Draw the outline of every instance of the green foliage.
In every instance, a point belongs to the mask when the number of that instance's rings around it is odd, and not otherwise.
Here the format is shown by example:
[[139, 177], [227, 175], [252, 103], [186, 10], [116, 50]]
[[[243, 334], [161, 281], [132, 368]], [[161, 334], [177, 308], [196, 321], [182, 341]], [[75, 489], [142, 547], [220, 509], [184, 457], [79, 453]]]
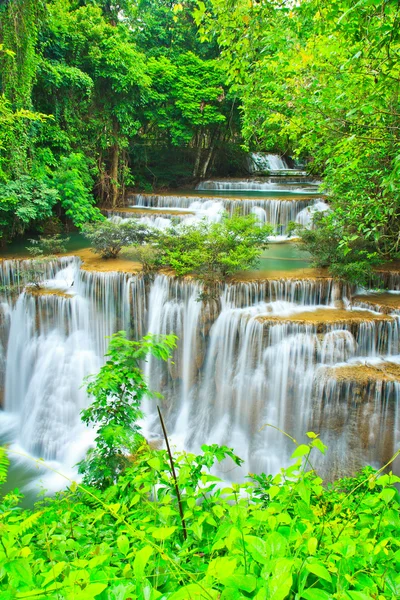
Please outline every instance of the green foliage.
[[4, 448], [0, 446], [0, 485], [4, 483], [6, 481], [9, 463], [9, 460], [6, 452]]
[[61, 254], [66, 253], [66, 245], [70, 239], [65, 237], [64, 237], [59, 234], [55, 234], [51, 236], [40, 236], [38, 240], [30, 240], [32, 246], [26, 248], [32, 256], [41, 256], [45, 255], [50, 256], [56, 254]]
[[23, 234], [24, 231], [36, 223], [39, 223], [52, 215], [52, 210], [58, 200], [57, 191], [47, 185], [43, 181], [35, 180], [28, 176], [24, 175], [15, 181], [11, 181], [5, 184], [0, 184], [0, 238], [6, 241], [18, 234]]
[[[336, 213], [330, 213], [326, 215], [318, 214], [314, 215], [314, 229], [309, 229], [298, 227], [294, 231], [301, 237], [302, 243], [298, 248], [309, 251], [313, 258], [313, 267], [328, 267], [333, 276], [353, 283], [367, 285], [373, 277], [373, 267], [380, 262], [379, 257], [372, 245], [360, 236], [347, 236], [343, 227], [337, 222]], [[345, 244], [351, 247], [351, 252], [344, 248]]]
[[227, 447], [203, 446], [201, 454], [177, 453], [174, 458], [188, 535], [184, 542], [175, 488], [166, 451], [140, 446], [130, 466], [114, 485], [102, 491], [72, 483], [69, 490], [29, 511], [15, 511], [16, 495], [5, 497], [0, 514], [0, 589], [5, 599], [41, 596], [56, 598], [143, 600], [153, 598], [173, 600], [249, 599], [362, 600], [392, 600], [399, 596], [399, 506], [394, 485], [400, 478], [371, 470], [327, 488], [315, 472], [307, 469], [314, 453], [325, 449], [318, 437], [310, 432], [310, 444], [296, 447], [294, 464], [266, 480], [267, 489], [263, 498], [257, 491], [264, 483], [225, 484], [211, 473], [212, 465], [224, 459], [240, 465], [240, 460]]
[[145, 275], [149, 275], [155, 272], [159, 268], [160, 264], [160, 251], [151, 244], [144, 244], [137, 247], [124, 249], [123, 256], [127, 258], [138, 261], [142, 265], [142, 269]]
[[94, 206], [95, 200], [91, 192], [93, 185], [93, 180], [89, 170], [87, 161], [82, 153], [71, 153], [68, 157], [61, 157], [58, 168], [50, 174], [49, 181], [50, 185], [56, 189], [59, 196], [62, 209], [75, 226], [82, 228], [84, 224], [90, 221], [97, 221], [102, 219], [101, 211]]
[[217, 127], [227, 119], [223, 111], [225, 106], [224, 74], [217, 61], [205, 61], [190, 52], [181, 55], [173, 62], [166, 57], [149, 60], [148, 69], [153, 81], [150, 96], [155, 105], [150, 107], [151, 111], [148, 115], [149, 119], [155, 119], [159, 128], [168, 132], [172, 145], [186, 145], [192, 140], [193, 136], [206, 128]]
[[160, 253], [159, 259], [162, 266], [172, 268], [178, 277], [191, 274], [204, 283], [207, 294], [215, 289], [216, 284], [225, 278], [233, 275], [239, 271], [247, 270], [256, 265], [262, 250], [267, 246], [267, 238], [272, 232], [270, 225], [260, 226], [254, 215], [242, 216], [236, 215], [232, 217], [224, 216], [221, 222], [209, 223], [206, 219], [195, 225], [180, 225], [154, 234], [154, 242]]
[[118, 222], [107, 220], [90, 224], [86, 224], [83, 228], [83, 233], [90, 241], [94, 252], [99, 254], [104, 258], [116, 258], [121, 250], [123, 246], [133, 246], [141, 244], [149, 237], [151, 233], [148, 227], [132, 219], [128, 219], [124, 221]]
[[[362, 282], [364, 266], [370, 254], [381, 262], [397, 257], [399, 250], [399, 153], [398, 130], [400, 123], [398, 104], [398, 88], [400, 43], [397, 2], [381, 0], [371, 2], [306, 0], [298, 3], [265, 2], [253, 3], [240, 0], [227, 12], [225, 0], [212, 0], [212, 10], [200, 1], [196, 16], [202, 37], [217, 35], [222, 48], [222, 60], [231, 86], [241, 96], [243, 107], [243, 134], [249, 147], [292, 152], [309, 160], [309, 170], [323, 175], [333, 214], [317, 223], [330, 247], [340, 235], [340, 246], [335, 253], [332, 272]], [[324, 262], [325, 248], [311, 243], [317, 262]]]
[[144, 398], [152, 396], [143, 375], [141, 367], [149, 353], [161, 360], [169, 360], [170, 352], [176, 347], [176, 339], [174, 335], [164, 336], [159, 339], [149, 335], [138, 342], [128, 340], [123, 331], [111, 336], [106, 362], [97, 375], [88, 379], [87, 392], [94, 400], [88, 408], [82, 411], [82, 422], [96, 427], [95, 447], [89, 450], [86, 457], [79, 465], [79, 472], [84, 474], [84, 483], [103, 489], [113, 484], [130, 463], [132, 455], [143, 441], [137, 421], [143, 416], [140, 406]]

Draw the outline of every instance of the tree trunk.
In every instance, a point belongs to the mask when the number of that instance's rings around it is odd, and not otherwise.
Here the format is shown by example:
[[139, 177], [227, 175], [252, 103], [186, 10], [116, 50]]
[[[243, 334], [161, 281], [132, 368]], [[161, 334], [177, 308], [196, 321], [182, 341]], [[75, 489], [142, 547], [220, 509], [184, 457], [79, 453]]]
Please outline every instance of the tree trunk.
[[206, 157], [199, 175], [202, 179], [206, 177], [207, 171], [209, 167], [211, 159], [213, 156], [216, 141], [218, 138], [219, 133], [219, 129], [215, 131], [211, 137], [210, 144]]
[[111, 180], [111, 193], [112, 207], [115, 208], [117, 207], [119, 196], [118, 174], [119, 164], [119, 147], [117, 142], [112, 148], [112, 155], [111, 174], [110, 172]]
[[196, 137], [197, 137], [197, 150], [194, 167], [193, 172], [193, 177], [198, 177], [199, 170], [200, 168], [202, 149], [202, 139], [203, 135], [201, 129], [199, 133]]

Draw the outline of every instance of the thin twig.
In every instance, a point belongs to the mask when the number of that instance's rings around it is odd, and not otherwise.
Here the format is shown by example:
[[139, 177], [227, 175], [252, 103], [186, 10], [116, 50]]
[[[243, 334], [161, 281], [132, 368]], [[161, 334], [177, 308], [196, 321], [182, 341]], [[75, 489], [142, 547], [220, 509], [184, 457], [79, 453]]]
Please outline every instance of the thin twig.
[[179, 489], [175, 469], [173, 459], [169, 444], [168, 438], [165, 426], [161, 412], [159, 407], [157, 405], [157, 408], [162, 428], [164, 436], [166, 443], [171, 468], [171, 472], [174, 480], [179, 509], [183, 532], [183, 536], [185, 541], [187, 540], [187, 533], [185, 521], [183, 511], [182, 503]]

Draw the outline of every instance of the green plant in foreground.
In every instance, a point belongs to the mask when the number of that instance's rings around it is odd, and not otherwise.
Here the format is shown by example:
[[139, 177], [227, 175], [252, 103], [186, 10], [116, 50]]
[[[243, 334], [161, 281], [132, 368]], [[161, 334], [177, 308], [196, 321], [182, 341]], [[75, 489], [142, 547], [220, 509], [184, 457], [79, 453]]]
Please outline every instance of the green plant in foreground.
[[103, 600], [208, 600], [252, 600], [394, 600], [399, 597], [400, 579], [399, 506], [394, 485], [400, 478], [379, 471], [362, 475], [342, 491], [342, 483], [325, 489], [322, 481], [309, 467], [313, 452], [324, 449], [316, 435], [311, 433], [310, 443], [298, 446], [293, 454], [294, 465], [282, 470], [268, 482], [268, 499], [260, 498], [252, 481], [242, 484], [225, 483], [210, 473], [213, 463], [225, 459], [240, 462], [229, 448], [203, 445], [202, 454], [179, 453], [174, 456], [188, 536], [184, 542], [176, 494], [166, 451], [150, 449], [145, 443], [138, 449], [134, 461], [114, 485], [102, 491], [72, 483], [69, 490], [36, 506], [34, 511], [15, 511], [16, 495], [4, 498], [0, 518], [0, 591], [2, 600], [37, 597], [54, 599]]
[[130, 462], [130, 456], [143, 441], [137, 421], [143, 416], [140, 408], [142, 400], [147, 396], [154, 395], [149, 389], [143, 375], [141, 365], [149, 353], [162, 360], [168, 360], [170, 353], [176, 346], [176, 336], [170, 335], [158, 338], [148, 335], [138, 342], [126, 339], [125, 332], [118, 332], [111, 337], [106, 357], [107, 361], [96, 376], [88, 379], [87, 392], [94, 400], [88, 408], [82, 411], [82, 420], [85, 424], [97, 427], [95, 447], [89, 450], [86, 457], [79, 465], [79, 472], [84, 474], [84, 482], [101, 489], [112, 485]]

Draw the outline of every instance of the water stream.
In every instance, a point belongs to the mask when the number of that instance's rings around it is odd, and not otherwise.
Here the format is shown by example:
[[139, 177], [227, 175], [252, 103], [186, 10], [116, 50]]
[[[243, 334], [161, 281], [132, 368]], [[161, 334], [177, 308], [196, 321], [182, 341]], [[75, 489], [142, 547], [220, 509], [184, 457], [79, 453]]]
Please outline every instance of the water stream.
[[[165, 396], [161, 404], [173, 445], [195, 451], [205, 442], [231, 445], [246, 462], [242, 470], [232, 470], [232, 465], [222, 465], [222, 475], [228, 479], [238, 479], [248, 471], [275, 472], [289, 460], [293, 447], [286, 437], [266, 424], [274, 425], [301, 441], [308, 430], [316, 430], [329, 446], [329, 456], [320, 466], [328, 476], [351, 473], [367, 462], [381, 466], [400, 443], [399, 380], [385, 375], [388, 363], [392, 370], [400, 369], [399, 313], [395, 308], [380, 312], [368, 310], [375, 305], [349, 302], [353, 289], [337, 285], [328, 276], [299, 276], [289, 270], [266, 278], [264, 272], [247, 279], [221, 284], [217, 299], [205, 303], [197, 301], [202, 288], [196, 283], [159, 274], [148, 284], [141, 276], [114, 272], [92, 272], [82, 269], [79, 258], [66, 257], [47, 264], [46, 292], [23, 288], [21, 273], [30, 268], [29, 261], [4, 260], [0, 265], [1, 303], [0, 338], [0, 383], [5, 393], [0, 419], [0, 438], [27, 455], [44, 459], [64, 473], [74, 473], [74, 466], [93, 440], [93, 432], [80, 423], [79, 412], [89, 402], [81, 383], [85, 376], [99, 370], [107, 344], [105, 336], [122, 329], [135, 339], [149, 332], [154, 334], [175, 333], [180, 339], [172, 360], [165, 364], [152, 359], [144, 366], [151, 388]], [[21, 459], [14, 467], [19, 483], [39, 481], [50, 491], [62, 486], [62, 479]], [[161, 438], [154, 400], [146, 401], [143, 428], [147, 438], [158, 442]], [[298, 260], [293, 244], [282, 245], [288, 262]], [[400, 288], [400, 274], [392, 274], [389, 282], [394, 290]], [[280, 213], [287, 208], [281, 200]]]

